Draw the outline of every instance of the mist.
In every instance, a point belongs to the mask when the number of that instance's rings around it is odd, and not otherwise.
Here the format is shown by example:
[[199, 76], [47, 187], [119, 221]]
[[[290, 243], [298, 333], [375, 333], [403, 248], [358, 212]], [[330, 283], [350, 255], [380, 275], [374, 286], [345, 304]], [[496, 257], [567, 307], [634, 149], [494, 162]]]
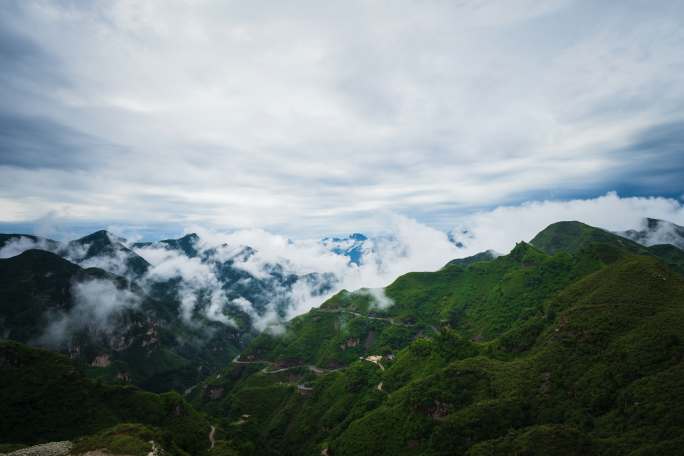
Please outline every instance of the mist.
[[[381, 310], [394, 304], [381, 290], [403, 274], [414, 271], [436, 271], [452, 259], [466, 257], [484, 251], [506, 254], [520, 241], [529, 241], [549, 224], [563, 220], [576, 220], [621, 234], [630, 229], [643, 230], [646, 217], [653, 217], [684, 225], [684, 209], [680, 201], [661, 197], [620, 197], [617, 193], [611, 192], [597, 198], [556, 201], [534, 201], [515, 206], [503, 206], [470, 214], [454, 220], [453, 229], [447, 233], [401, 215], [389, 215], [384, 228], [363, 238], [292, 239], [260, 228], [226, 231], [193, 225], [187, 227], [186, 232], [196, 232], [199, 236], [192, 245], [197, 254], [189, 256], [160, 242], [136, 247], [124, 239], [115, 237], [112, 242], [120, 242], [149, 263], [149, 267], [142, 277], [136, 277], [126, 268], [131, 251], [117, 250], [112, 254], [84, 258], [86, 246], [70, 243], [57, 248], [43, 240], [21, 237], [9, 241], [0, 251], [0, 257], [6, 258], [31, 248], [51, 249], [83, 267], [97, 267], [133, 280], [148, 293], [155, 284], [173, 282], [180, 307], [180, 315], [187, 324], [199, 325], [203, 319], [235, 327], [236, 312], [247, 316], [255, 330], [280, 332], [284, 322], [317, 306], [342, 289], [353, 291], [363, 289], [372, 296], [374, 305]], [[77, 285], [74, 290], [84, 314], [91, 314], [98, 308], [102, 313], [92, 315], [96, 322], [105, 322], [117, 307], [130, 307], [131, 299], [114, 290], [112, 300], [104, 301], [96, 295], [108, 293], [103, 284]], [[648, 245], [665, 242], [675, 243], [682, 238], [671, 223], [660, 223], [655, 230], [649, 231], [638, 241]], [[358, 261], [353, 261], [343, 251], [357, 247]], [[70, 321], [60, 321], [51, 330], [59, 334], [61, 326], [73, 326]], [[250, 295], [243, 290], [258, 290]]]
[[73, 335], [80, 331], [87, 331], [93, 334], [110, 335], [118, 327], [115, 323], [116, 318], [121, 316], [121, 311], [137, 309], [141, 303], [141, 297], [128, 289], [117, 287], [113, 282], [108, 280], [91, 279], [72, 284], [73, 307], [67, 311], [55, 312], [50, 316], [49, 325], [36, 342], [41, 345], [58, 346], [68, 342]]

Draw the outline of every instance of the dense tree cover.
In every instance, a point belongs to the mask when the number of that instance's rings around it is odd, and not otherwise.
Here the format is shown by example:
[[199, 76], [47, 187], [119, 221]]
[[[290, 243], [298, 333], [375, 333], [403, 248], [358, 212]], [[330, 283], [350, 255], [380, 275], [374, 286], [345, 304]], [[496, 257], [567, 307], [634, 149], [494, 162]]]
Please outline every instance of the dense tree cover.
[[[384, 290], [395, 305], [384, 309], [376, 308], [369, 292], [341, 292], [320, 307], [294, 320], [282, 336], [261, 335], [224, 373], [209, 379], [193, 391], [192, 403], [222, 420], [223, 437], [245, 454], [311, 454], [358, 455], [369, 454], [481, 455], [538, 454], [579, 455], [666, 454], [680, 444], [684, 423], [681, 377], [684, 372], [684, 280], [662, 255], [662, 248], [647, 248], [584, 224], [567, 222], [552, 225], [529, 244], [521, 243], [507, 256], [452, 264], [435, 273], [412, 273], [401, 277]], [[358, 358], [378, 354], [371, 361]]]
[[[132, 387], [106, 385], [87, 379], [69, 359], [9, 342], [0, 343], [0, 444], [31, 443], [66, 438], [75, 439], [78, 452], [101, 447], [125, 454], [148, 454], [152, 440], [172, 454], [249, 455], [512, 455], [644, 455], [677, 454], [684, 432], [684, 278], [681, 273], [682, 252], [667, 246], [644, 247], [609, 233], [574, 221], [553, 224], [528, 243], [521, 242], [505, 257], [486, 254], [450, 263], [437, 272], [405, 274], [383, 290], [341, 291], [318, 308], [289, 322], [283, 334], [260, 334], [229, 366], [186, 391], [190, 405], [176, 393], [154, 394]], [[216, 426], [214, 447], [209, 449], [209, 421]]]
[[[47, 347], [69, 354], [82, 363], [88, 375], [112, 383], [121, 383], [120, 379], [153, 391], [184, 390], [224, 364], [237, 353], [240, 342], [240, 329], [198, 317], [195, 325], [186, 324], [179, 316], [179, 304], [175, 297], [175, 283], [165, 283], [165, 292], [145, 294], [136, 283], [98, 268], [83, 268], [51, 252], [33, 249], [10, 258], [0, 260], [0, 331], [4, 338]], [[78, 301], [74, 294], [74, 284], [88, 284], [91, 280], [112, 285], [110, 289], [129, 293], [135, 300], [135, 305], [123, 306], [104, 321], [88, 321], [86, 316], [76, 329], [58, 337], [60, 326], [54, 324], [79, 318]], [[106, 363], [96, 363], [98, 357], [106, 359]]]
[[[133, 440], [141, 440], [147, 433], [157, 436], [157, 442], [178, 454], [205, 454], [209, 445], [207, 435], [210, 427], [207, 420], [174, 392], [159, 394], [144, 391], [134, 386], [106, 385], [86, 378], [73, 362], [61, 355], [25, 346], [15, 342], [0, 342], [0, 438], [3, 443], [31, 444], [55, 440], [73, 439], [90, 434], [97, 434], [89, 439], [113, 443], [106, 438], [118, 435], [130, 435], [125, 440], [132, 444]], [[121, 423], [141, 423], [116, 432], [104, 430]]]

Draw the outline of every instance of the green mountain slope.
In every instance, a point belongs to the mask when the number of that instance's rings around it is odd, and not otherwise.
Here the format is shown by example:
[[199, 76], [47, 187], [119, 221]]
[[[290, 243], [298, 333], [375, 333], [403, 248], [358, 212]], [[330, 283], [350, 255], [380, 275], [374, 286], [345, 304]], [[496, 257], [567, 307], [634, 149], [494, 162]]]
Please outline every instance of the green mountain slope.
[[[549, 454], [559, 444], [567, 447], [559, 454], [620, 454], [679, 437], [684, 422], [680, 419], [683, 405], [677, 398], [680, 387], [675, 379], [682, 371], [682, 342], [684, 335], [684, 281], [653, 259], [634, 257], [622, 260], [570, 286], [549, 303], [546, 310], [548, 323], [530, 350], [512, 360], [497, 359], [496, 354], [457, 360], [399, 387], [382, 406], [352, 424], [331, 446], [337, 454], [408, 454], [418, 450], [425, 454], [467, 453], [476, 454], [507, 454], [527, 432], [542, 435], [533, 448], [537, 454]], [[388, 382], [403, 369], [413, 370], [422, 363], [410, 350], [402, 355], [414, 358], [400, 361], [387, 371]], [[433, 357], [443, 344], [438, 339], [421, 348], [420, 355]]]
[[478, 340], [489, 340], [542, 314], [543, 301], [576, 279], [596, 270], [609, 261], [613, 261], [622, 254], [608, 248], [600, 249], [590, 245], [574, 256], [564, 253], [550, 256], [526, 243], [519, 243], [511, 253], [486, 262], [475, 262], [468, 266], [449, 264], [437, 272], [423, 273], [410, 273], [400, 277], [382, 292], [394, 304], [386, 308], [379, 308], [373, 291], [341, 292], [307, 315], [294, 319], [283, 337], [273, 338], [264, 334], [242, 353], [246, 356], [252, 356], [286, 365], [315, 363], [322, 367], [339, 367], [363, 355], [374, 353], [386, 354], [405, 346], [416, 337], [436, 333], [443, 324], [457, 329], [465, 336]]
[[393, 305], [379, 309], [378, 290], [339, 293], [320, 307], [292, 321], [282, 336], [260, 335], [229, 368], [199, 385], [189, 396], [196, 406], [221, 419], [224, 436], [245, 454], [283, 454], [386, 455], [631, 454], [666, 454], [680, 443], [684, 424], [680, 380], [684, 367], [684, 278], [656, 256], [663, 254], [601, 230], [572, 222], [552, 225], [529, 244], [521, 243], [508, 255], [467, 265], [452, 264], [434, 273], [407, 273], [383, 291]]
[[73, 299], [71, 285], [75, 281], [81, 281], [101, 279], [110, 280], [118, 286], [125, 287], [127, 283], [122, 279], [97, 269], [84, 269], [52, 253], [42, 250], [28, 250], [17, 256], [0, 261], [0, 327], [7, 338], [23, 341], [27, 341], [38, 337], [48, 324], [48, 312], [56, 312], [71, 308]]
[[[138, 427], [118, 428], [119, 434], [129, 436], [129, 443], [147, 432], [172, 454], [205, 455], [210, 444], [207, 437], [210, 427], [209, 423], [178, 395], [172, 392], [158, 395], [127, 386], [108, 386], [88, 380], [71, 361], [61, 355], [27, 347], [14, 342], [0, 342], [0, 424], [0, 443], [31, 444], [57, 440], [74, 439], [90, 434], [99, 432], [121, 423], [139, 423]], [[78, 444], [84, 449], [96, 442], [102, 444], [106, 436], [98, 435]]]
[[484, 251], [468, 257], [451, 260], [447, 265], [457, 265], [466, 267], [472, 264], [477, 262], [488, 261], [495, 259], [498, 255], [491, 251]]
[[[84, 269], [52, 253], [41, 250], [28, 250], [14, 257], [0, 260], [0, 337], [47, 347], [66, 353], [87, 367], [88, 374], [112, 382], [133, 383], [157, 392], [173, 389], [184, 390], [229, 360], [236, 353], [240, 342], [238, 329], [215, 322], [205, 322], [201, 325], [187, 325], [180, 318], [173, 301], [161, 301], [145, 295], [140, 288], [126, 279], [95, 268]], [[113, 307], [108, 314], [108, 305]]]
[[649, 251], [671, 267], [672, 269], [684, 274], [684, 251], [683, 251], [671, 244], [657, 244], [649, 247]]
[[575, 253], [585, 246], [592, 243], [604, 243], [612, 246], [616, 246], [635, 253], [643, 253], [647, 251], [645, 247], [631, 240], [616, 235], [610, 232], [575, 221], [563, 221], [552, 224], [534, 237], [529, 243], [545, 252], [552, 254], [559, 252]]

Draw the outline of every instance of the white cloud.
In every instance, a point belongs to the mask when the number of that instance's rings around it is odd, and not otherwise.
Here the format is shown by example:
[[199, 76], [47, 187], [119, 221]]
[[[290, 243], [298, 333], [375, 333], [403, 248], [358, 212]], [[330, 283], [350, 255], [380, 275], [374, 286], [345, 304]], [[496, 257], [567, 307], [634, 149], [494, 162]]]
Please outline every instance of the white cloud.
[[638, 242], [647, 246], [651, 246], [661, 244], [669, 244], [674, 245], [683, 250], [684, 250], [684, 228], [666, 221], [658, 222], [654, 225], [648, 220], [644, 219], [640, 227], [632, 231], [622, 232], [621, 234]]
[[51, 247], [44, 240], [39, 238], [37, 242], [30, 238], [23, 236], [19, 236], [19, 237], [12, 239], [3, 246], [0, 250], [0, 259], [13, 257], [22, 253], [27, 250], [32, 249], [51, 250]]
[[152, 265], [143, 279], [143, 284], [148, 287], [155, 282], [162, 282], [177, 278], [181, 279], [178, 285], [178, 291], [181, 307], [181, 315], [187, 323], [193, 323], [194, 312], [200, 307], [202, 293], [208, 293], [208, 302], [204, 310], [204, 315], [210, 320], [220, 322], [227, 325], [235, 325], [234, 321], [227, 316], [224, 312], [228, 300], [211, 265], [203, 262], [198, 257], [190, 258], [178, 251], [155, 245], [135, 249], [136, 252]]
[[388, 308], [394, 305], [394, 301], [385, 294], [384, 288], [364, 288], [358, 291], [359, 293], [366, 294], [371, 297], [371, 308], [384, 309]]
[[[348, 258], [331, 252], [330, 244], [316, 239], [295, 240], [260, 229], [251, 229], [223, 232], [197, 226], [189, 227], [200, 234], [198, 245], [200, 257], [189, 258], [178, 251], [154, 245], [134, 250], [152, 265], [141, 283], [146, 287], [153, 283], [180, 278], [179, 289], [182, 316], [190, 323], [200, 307], [208, 319], [230, 325], [235, 324], [225, 312], [228, 305], [239, 308], [252, 318], [255, 328], [262, 330], [279, 331], [283, 321], [306, 312], [341, 289], [354, 290], [365, 289], [379, 309], [393, 305], [381, 290], [401, 275], [409, 272], [438, 270], [450, 260], [489, 250], [505, 254], [519, 241], [528, 241], [550, 224], [564, 220], [575, 220], [612, 231], [622, 231], [641, 228], [644, 217], [658, 218], [684, 226], [684, 203], [676, 199], [657, 197], [622, 197], [613, 192], [597, 198], [564, 200], [531, 201], [517, 206], [501, 206], [489, 211], [476, 212], [453, 221], [455, 238], [465, 244], [460, 248], [451, 242], [445, 232], [400, 215], [383, 214], [384, 230], [363, 243], [363, 256], [359, 265], [350, 263]], [[233, 267], [248, 272], [253, 278], [237, 278], [237, 285], [248, 285], [245, 281], [256, 280], [270, 281], [276, 269], [285, 276], [293, 274], [301, 278], [290, 287], [274, 280], [266, 289], [264, 296], [227, 296], [213, 262], [205, 262], [200, 259], [210, 251], [217, 262], [231, 261]], [[79, 300], [94, 306], [82, 304], [96, 321], [106, 320], [113, 310], [132, 298], [128, 292], [114, 291], [113, 298], [97, 297], [113, 291], [101, 289], [106, 285], [96, 282], [75, 287], [76, 296], [93, 296]], [[4, 247], [0, 255], [13, 254], [36, 245], [20, 238]], [[258, 308], [250, 299], [264, 300], [265, 308]], [[116, 261], [116, 258], [95, 259], [91, 263]], [[117, 258], [121, 264], [108, 268], [124, 267], [124, 258]], [[62, 323], [58, 320], [54, 324], [56, 332]]]
[[38, 343], [50, 345], [58, 345], [68, 341], [69, 337], [78, 331], [85, 329], [94, 333], [110, 333], [115, 329], [114, 318], [121, 312], [128, 309], [136, 309], [140, 304], [140, 297], [129, 290], [118, 288], [113, 282], [106, 280], [92, 279], [73, 284], [71, 289], [74, 301], [73, 307], [66, 312], [60, 313], [56, 312], [50, 315], [50, 322], [44, 333], [37, 339]]
[[[684, 90], [680, 1], [664, 1], [656, 8], [632, 2], [533, 1], [529, 0], [442, 2], [342, 2], [333, 5], [310, 1], [288, 3], [202, 1], [192, 4], [179, 0], [137, 2], [121, 1], [84, 3], [24, 1], [2, 11], [0, 27], [13, 37], [31, 29], [31, 72], [23, 61], [8, 64], [0, 93], [10, 115], [40, 116], [90, 137], [88, 147], [57, 167], [44, 164], [54, 162], [55, 148], [39, 149], [35, 163], [17, 165], [19, 139], [2, 151], [7, 157], [0, 164], [0, 219], [6, 222], [28, 221], [53, 211], [73, 222], [97, 221], [184, 226], [195, 223], [220, 229], [261, 227], [302, 238], [331, 232], [382, 229], [381, 214], [390, 211], [433, 224], [468, 209], [506, 204], [540, 192], [604, 191], [627, 179], [648, 193], [681, 192], [681, 169], [653, 181], [647, 171], [659, 161], [644, 160], [628, 146], [663, 122], [681, 121]], [[65, 141], [68, 147], [60, 154], [73, 155], [73, 141]], [[37, 135], [26, 135], [32, 146]]]
[[75, 284], [72, 288], [76, 304], [75, 311], [86, 320], [90, 320], [92, 316], [96, 322], [105, 323], [115, 312], [125, 308], [134, 308], [138, 306], [140, 301], [139, 297], [127, 289], [118, 289], [112, 281], [104, 280], [91, 280]]
[[[390, 215], [387, 220], [388, 224], [385, 234], [366, 240], [362, 264], [349, 264], [349, 258], [332, 253], [320, 240], [294, 240], [259, 229], [222, 233], [194, 226], [190, 229], [199, 233], [203, 247], [227, 244], [218, 250], [218, 257], [233, 258], [235, 268], [244, 269], [257, 278], [266, 278], [272, 265], [279, 265], [284, 268], [284, 272], [301, 276], [312, 273], [331, 274], [334, 278], [331, 290], [322, 295], [316, 291], [321, 283], [299, 280], [289, 289], [278, 289], [264, 312], [257, 316], [248, 300], [240, 299], [233, 301], [254, 318], [257, 329], [277, 329], [283, 319], [277, 310], [278, 305], [286, 300], [289, 306], [285, 313], [285, 320], [304, 313], [341, 289], [355, 290], [364, 287], [373, 288], [372, 294], [380, 308], [391, 304], [389, 300], [380, 295], [376, 288], [386, 286], [401, 274], [418, 270], [426, 271], [439, 269], [447, 262], [460, 254], [459, 249], [449, 241], [445, 233], [402, 216]], [[234, 256], [246, 244], [255, 250], [248, 257]]]
[[648, 217], [666, 220], [684, 226], [684, 205], [675, 199], [656, 197], [621, 197], [612, 191], [603, 196], [589, 199], [577, 199], [565, 201], [532, 201], [516, 206], [502, 206], [490, 211], [474, 213], [462, 218], [454, 230], [457, 234], [465, 229], [469, 233], [458, 237], [466, 246], [459, 256], [466, 256], [490, 249], [503, 253], [509, 252], [518, 241], [529, 241], [540, 231], [551, 224], [560, 221], [578, 221], [612, 231], [621, 231], [640, 228], [644, 218]]

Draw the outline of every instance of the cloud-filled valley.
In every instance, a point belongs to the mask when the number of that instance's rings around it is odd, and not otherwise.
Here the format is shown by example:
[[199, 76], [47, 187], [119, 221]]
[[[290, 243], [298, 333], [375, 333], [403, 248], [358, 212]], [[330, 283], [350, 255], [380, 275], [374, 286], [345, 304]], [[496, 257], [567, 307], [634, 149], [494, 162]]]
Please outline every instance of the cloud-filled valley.
[[0, 20], [0, 456], [35, 454], [74, 455], [263, 456], [528, 455], [605, 456], [679, 454], [684, 443], [684, 126], [684, 0], [354, 0], [330, 2], [311, 0], [2, 0]]
[[[224, 232], [193, 226], [197, 233], [175, 240], [156, 242], [131, 242], [107, 232], [98, 232], [76, 241], [60, 242], [41, 238], [15, 237], [6, 242], [0, 250], [0, 258], [12, 257], [33, 248], [51, 251], [85, 268], [95, 267], [128, 279], [148, 295], [164, 288], [178, 304], [179, 317], [189, 325], [201, 326], [206, 320], [237, 328], [236, 318], [247, 318], [251, 327], [258, 331], [280, 332], [284, 322], [317, 306], [342, 289], [367, 293], [379, 310], [393, 304], [380, 290], [401, 275], [413, 271], [436, 271], [452, 259], [466, 257], [488, 250], [505, 255], [520, 241], [528, 241], [538, 232], [557, 220], [577, 220], [615, 232], [637, 231], [647, 228], [645, 218], [668, 220], [676, 225], [660, 224], [643, 235], [629, 235], [643, 244], [681, 242], [682, 234], [674, 231], [677, 225], [684, 225], [684, 205], [675, 199], [626, 197], [609, 193], [598, 198], [566, 201], [540, 201], [475, 213], [454, 221], [454, 227], [448, 232], [435, 229], [408, 218], [396, 215], [389, 218], [386, 230], [369, 237], [358, 234], [348, 237], [296, 240], [258, 228]], [[104, 298], [106, 282], [90, 280], [72, 285], [77, 304], [73, 311], [79, 318], [73, 321], [63, 315], [50, 326], [46, 339], [54, 339], [68, 328], [77, 328], [80, 321], [94, 321], [96, 326], [104, 326], [115, 310], [131, 308], [142, 299], [125, 290], [119, 290]]]

